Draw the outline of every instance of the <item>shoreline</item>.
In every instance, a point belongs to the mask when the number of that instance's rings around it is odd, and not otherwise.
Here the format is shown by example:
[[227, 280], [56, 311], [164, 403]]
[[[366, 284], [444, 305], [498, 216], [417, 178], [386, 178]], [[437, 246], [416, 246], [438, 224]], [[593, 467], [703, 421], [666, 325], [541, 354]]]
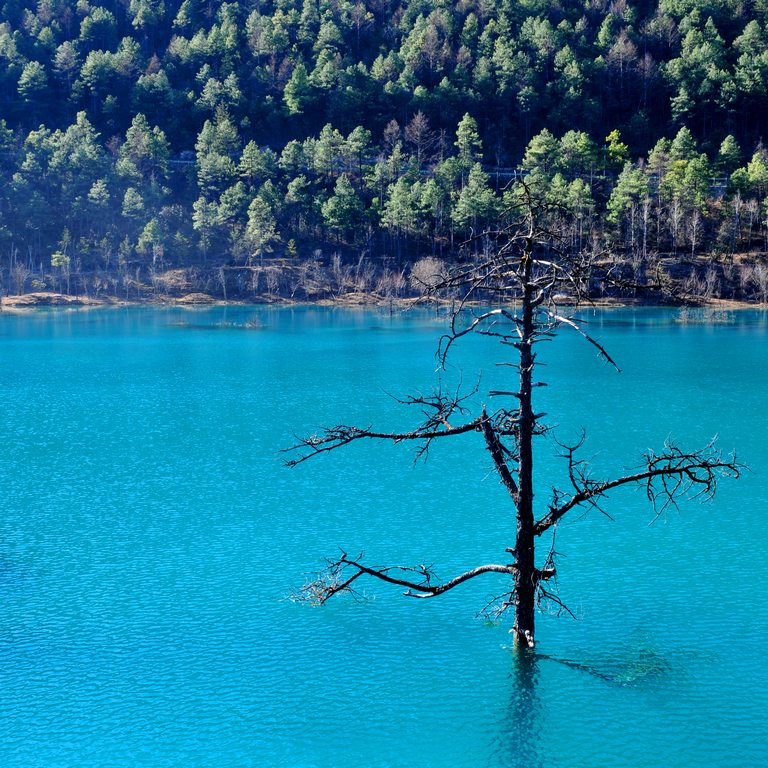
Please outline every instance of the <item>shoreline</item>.
[[[129, 299], [105, 296], [99, 297], [75, 296], [53, 292], [31, 292], [17, 295], [0, 296], [0, 312], [20, 313], [40, 309], [58, 309], [81, 310], [104, 308], [139, 307], [173, 307], [195, 309], [220, 306], [273, 306], [277, 307], [320, 306], [348, 308], [357, 307], [395, 307], [406, 309], [420, 304], [431, 305], [450, 305], [454, 302], [449, 299], [425, 299], [421, 297], [384, 297], [369, 293], [348, 293], [336, 297], [313, 300], [271, 295], [261, 295], [249, 301], [238, 299], [225, 299], [201, 292], [175, 296]], [[601, 309], [641, 307], [655, 307], [721, 310], [766, 310], [766, 304], [716, 298], [692, 300], [688, 302], [666, 303], [649, 302], [637, 299], [616, 297], [603, 297], [580, 304], [583, 309], [588, 307]], [[565, 302], [560, 306], [574, 306]]]

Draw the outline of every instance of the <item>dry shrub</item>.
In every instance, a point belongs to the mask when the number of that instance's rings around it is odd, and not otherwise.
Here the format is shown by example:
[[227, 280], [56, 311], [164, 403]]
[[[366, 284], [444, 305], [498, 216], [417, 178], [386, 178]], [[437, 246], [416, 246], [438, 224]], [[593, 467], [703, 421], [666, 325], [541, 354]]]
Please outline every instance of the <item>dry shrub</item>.
[[433, 257], [425, 257], [415, 262], [411, 269], [409, 282], [411, 287], [416, 290], [422, 292], [427, 292], [433, 290], [438, 286], [445, 281], [448, 271], [445, 263], [438, 259]]

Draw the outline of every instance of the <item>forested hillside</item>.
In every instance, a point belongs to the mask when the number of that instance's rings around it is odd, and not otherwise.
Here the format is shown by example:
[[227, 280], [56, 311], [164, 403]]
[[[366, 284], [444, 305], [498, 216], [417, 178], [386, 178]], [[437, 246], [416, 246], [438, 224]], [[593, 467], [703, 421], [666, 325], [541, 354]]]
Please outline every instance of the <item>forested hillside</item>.
[[573, 249], [591, 249], [625, 262], [637, 278], [661, 259], [669, 270], [689, 258], [709, 265], [690, 274], [697, 290], [766, 300], [768, 271], [761, 259], [768, 237], [768, 151], [760, 144], [768, 126], [768, 1], [704, 0], [553, 2], [534, 0], [288, 0], [230, 3], [183, 1], [8, 0], [0, 18], [0, 292], [43, 290], [125, 293], [172, 288], [163, 276], [175, 268], [179, 288], [195, 287], [193, 275], [205, 275], [209, 291], [308, 293], [322, 285], [395, 294], [406, 289], [412, 263], [424, 257], [447, 261], [483, 247], [482, 240], [465, 241], [503, 216], [505, 195], [517, 174], [559, 207], [553, 222]]

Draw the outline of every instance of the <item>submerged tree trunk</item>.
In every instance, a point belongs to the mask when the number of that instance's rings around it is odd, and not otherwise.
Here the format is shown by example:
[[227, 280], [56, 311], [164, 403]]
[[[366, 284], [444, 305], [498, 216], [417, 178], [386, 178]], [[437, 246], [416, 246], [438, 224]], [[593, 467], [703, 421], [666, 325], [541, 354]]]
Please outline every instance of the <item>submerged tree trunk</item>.
[[515, 613], [514, 632], [516, 642], [533, 647], [535, 633], [535, 595], [536, 591], [533, 499], [533, 451], [532, 447], [535, 421], [532, 405], [532, 376], [535, 357], [533, 349], [535, 338], [533, 287], [531, 283], [531, 259], [524, 256], [523, 273], [523, 296], [521, 334], [519, 345], [519, 388], [518, 397], [520, 406], [518, 426], [518, 447], [519, 451], [517, 509], [515, 596]]
[[[566, 291], [577, 301], [593, 276], [594, 264], [580, 255], [570, 256], [552, 242], [549, 232], [536, 224], [536, 208], [529, 189], [521, 183], [517, 220], [496, 235], [501, 245], [477, 263], [458, 268], [440, 287], [462, 291], [463, 298], [453, 312], [450, 328], [439, 344], [438, 357], [444, 365], [454, 341], [475, 333], [492, 337], [516, 352], [516, 359], [498, 364], [518, 368], [517, 389], [486, 392], [489, 397], [501, 396], [508, 403], [490, 414], [484, 405], [476, 417], [469, 415], [477, 388], [465, 395], [438, 387], [434, 394], [409, 396], [399, 402], [419, 408], [424, 420], [410, 432], [383, 432], [343, 424], [302, 439], [291, 449], [299, 451], [299, 457], [287, 462], [290, 467], [360, 439], [381, 439], [393, 442], [418, 441], [418, 456], [426, 456], [434, 440], [472, 433], [481, 433], [500, 480], [513, 504], [516, 517], [516, 545], [505, 549], [514, 562], [482, 564], [441, 583], [428, 566], [369, 566], [361, 555], [351, 558], [345, 551], [293, 596], [320, 605], [336, 594], [354, 592], [357, 580], [365, 575], [405, 589], [407, 597], [432, 598], [484, 574], [505, 575], [505, 589], [480, 612], [496, 620], [508, 609], [514, 608], [513, 636], [516, 648], [532, 648], [535, 641], [535, 613], [540, 604], [570, 613], [555, 591], [546, 586], [556, 573], [553, 548], [542, 565], [536, 566], [535, 542], [542, 534], [553, 533], [558, 521], [572, 510], [600, 509], [599, 503], [612, 489], [629, 484], [641, 486], [658, 515], [688, 491], [708, 499], [714, 494], [719, 476], [739, 476], [740, 466], [733, 457], [723, 458], [711, 443], [699, 451], [683, 452], [669, 440], [659, 454], [648, 450], [638, 471], [612, 480], [597, 480], [577, 456], [582, 440], [573, 445], [559, 444], [566, 460], [564, 491], [553, 488], [546, 507], [535, 516], [533, 474], [534, 438], [542, 433], [541, 417], [533, 408], [533, 389], [544, 384], [533, 379], [536, 362], [535, 343], [553, 336], [558, 327], [574, 329], [616, 368], [615, 363], [600, 343], [584, 332], [575, 320], [559, 313], [556, 297]], [[492, 295], [498, 302], [497, 308], [481, 311], [470, 303], [471, 298], [483, 304]]]

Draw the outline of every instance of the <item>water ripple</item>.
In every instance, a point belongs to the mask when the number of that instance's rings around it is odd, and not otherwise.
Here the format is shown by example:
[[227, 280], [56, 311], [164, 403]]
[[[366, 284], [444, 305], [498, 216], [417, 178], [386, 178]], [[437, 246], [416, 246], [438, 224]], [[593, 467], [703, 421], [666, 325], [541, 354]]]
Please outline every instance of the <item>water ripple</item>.
[[[195, 313], [194, 325], [217, 328], [216, 333], [179, 332], [190, 316], [174, 309], [0, 318], [4, 360], [0, 370], [0, 484], [0, 765], [9, 768], [207, 766], [421, 768], [736, 766], [764, 764], [768, 682], [764, 656], [768, 610], [754, 597], [768, 578], [768, 550], [762, 518], [766, 495], [760, 467], [768, 465], [768, 449], [755, 430], [768, 408], [765, 322], [742, 315], [715, 326], [655, 311], [593, 317], [626, 372], [609, 378], [574, 340], [560, 340], [545, 351], [553, 386], [541, 395], [565, 432], [587, 422], [606, 463], [616, 454], [615, 467], [672, 429], [683, 439], [709, 438], [717, 421], [746, 453], [755, 472], [726, 488], [710, 508], [687, 507], [650, 528], [641, 496], [628, 494], [613, 499], [616, 524], [595, 516], [560, 527], [560, 591], [580, 621], [540, 616], [538, 652], [523, 662], [509, 650], [507, 629], [474, 621], [476, 609], [504, 580], [465, 586], [436, 601], [408, 601], [392, 590], [370, 586], [368, 604], [339, 601], [318, 611], [283, 599], [302, 577], [341, 547], [364, 550], [374, 562], [431, 562], [446, 577], [480, 561], [501, 558], [515, 531], [512, 512], [476, 440], [436, 447], [429, 464], [415, 467], [403, 446], [362, 446], [290, 472], [280, 466], [279, 453], [297, 431], [346, 418], [380, 422], [402, 418], [381, 391], [404, 392], [431, 384], [434, 344], [440, 332], [433, 315], [217, 308]], [[543, 457], [536, 466], [545, 489], [557, 481], [559, 466]], [[722, 352], [730, 365], [713, 376], [710, 362]], [[242, 333], [242, 325], [258, 321], [269, 333]], [[484, 362], [461, 350], [468, 370]]]

